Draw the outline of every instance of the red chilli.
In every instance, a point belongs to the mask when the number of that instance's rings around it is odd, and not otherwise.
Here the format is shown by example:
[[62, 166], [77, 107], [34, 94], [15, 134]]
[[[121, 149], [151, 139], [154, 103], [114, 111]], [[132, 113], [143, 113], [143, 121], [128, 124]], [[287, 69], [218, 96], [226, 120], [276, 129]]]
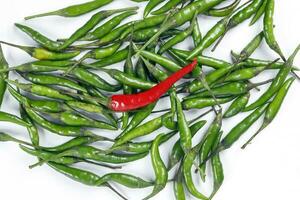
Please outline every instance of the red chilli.
[[108, 102], [108, 107], [112, 110], [118, 112], [125, 112], [141, 108], [150, 104], [156, 101], [170, 89], [176, 82], [189, 73], [196, 67], [198, 63], [197, 59], [195, 59], [192, 63], [184, 67], [178, 71], [173, 74], [165, 80], [155, 86], [147, 91], [135, 94], [125, 95], [115, 95], [111, 96]]

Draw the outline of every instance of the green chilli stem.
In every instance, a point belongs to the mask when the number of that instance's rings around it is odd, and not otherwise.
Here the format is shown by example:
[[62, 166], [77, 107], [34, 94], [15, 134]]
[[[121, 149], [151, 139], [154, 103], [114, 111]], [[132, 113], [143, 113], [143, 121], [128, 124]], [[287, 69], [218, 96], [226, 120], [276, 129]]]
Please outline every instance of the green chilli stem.
[[107, 183], [104, 185], [107, 187], [120, 197], [124, 200], [129, 200], [119, 192], [109, 184]]
[[76, 68], [85, 60], [90, 57], [90, 54], [88, 53], [86, 54], [80, 59], [72, 66], [67, 69], [63, 74], [63, 76], [66, 76]]
[[257, 136], [258, 136], [260, 132], [264, 130], [268, 125], [270, 123], [264, 123], [256, 133], [248, 140], [247, 141], [244, 145], [242, 145], [241, 149], [245, 149], [256, 137]]
[[40, 14], [33, 15], [25, 17], [25, 18], [23, 19], [28, 20], [36, 18], [48, 16], [57, 15], [61, 14], [61, 11], [59, 10], [57, 11], [53, 11]]
[[34, 47], [30, 47], [18, 45], [11, 43], [3, 41], [0, 41], [0, 43], [13, 47], [20, 49], [31, 55], [32, 55], [32, 53], [34, 49]]
[[[224, 38], [226, 34], [230, 29], [230, 28], [232, 28], [227, 26], [224, 32], [220, 38], [214, 46], [211, 51], [214, 52], [218, 46], [222, 41]], [[236, 12], [241, 9], [245, 6], [251, 2], [253, 1], [251, 0], [248, 1], [243, 4], [235, 11], [230, 14], [231, 17]]]

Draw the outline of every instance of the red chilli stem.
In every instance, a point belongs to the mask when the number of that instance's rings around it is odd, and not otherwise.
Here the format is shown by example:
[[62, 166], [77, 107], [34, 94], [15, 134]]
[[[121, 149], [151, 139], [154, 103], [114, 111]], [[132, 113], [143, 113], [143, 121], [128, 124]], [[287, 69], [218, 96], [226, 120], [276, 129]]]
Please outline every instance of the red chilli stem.
[[152, 103], [156, 101], [171, 88], [174, 84], [176, 82], [189, 73], [196, 67], [198, 63], [197, 59], [195, 59], [192, 63], [181, 69], [173, 74], [165, 80], [155, 86], [149, 90], [147, 91], [136, 94], [124, 95], [113, 95], [110, 99], [108, 103], [108, 107], [112, 110], [118, 112], [126, 112], [140, 108]]

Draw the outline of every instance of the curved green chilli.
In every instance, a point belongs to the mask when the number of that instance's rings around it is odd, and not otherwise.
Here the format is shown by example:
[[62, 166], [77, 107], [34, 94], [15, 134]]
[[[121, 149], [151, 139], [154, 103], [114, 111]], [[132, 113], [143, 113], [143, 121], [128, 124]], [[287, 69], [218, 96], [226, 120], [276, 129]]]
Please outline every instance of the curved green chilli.
[[254, 88], [267, 84], [273, 81], [273, 79], [270, 79], [259, 83], [239, 82], [231, 82], [223, 84], [222, 84], [211, 89], [211, 91], [202, 91], [200, 92], [186, 97], [185, 99], [192, 99], [205, 97], [209, 97], [211, 96], [211, 92], [217, 97], [219, 98], [226, 97], [236, 96], [244, 94], [248, 92]]
[[[97, 105], [101, 104], [102, 105], [106, 105], [107, 101], [108, 101], [108, 97], [107, 96], [103, 96], [99, 97], [97, 95], [100, 95], [98, 91], [97, 90], [92, 92], [98, 92], [97, 93], [96, 96], [92, 96], [86, 93], [80, 94], [72, 92], [67, 91], [63, 91], [63, 93], [72, 97], [73, 99], [71, 100], [75, 100], [74, 99], [89, 103]], [[92, 93], [94, 94], [96, 93]]]
[[250, 27], [251, 26], [257, 22], [265, 12], [266, 7], [267, 3], [267, 0], [265, 0], [261, 6], [257, 11], [255, 15], [253, 17], [250, 23]]
[[212, 45], [217, 39], [223, 35], [226, 30], [227, 25], [229, 20], [229, 16], [220, 20], [216, 25], [212, 27], [202, 39], [199, 45], [191, 52], [187, 58], [187, 60], [190, 60], [203, 53], [204, 50]]
[[[172, 149], [171, 154], [169, 160], [168, 168], [169, 170], [173, 168], [184, 156], [185, 153], [184, 152], [180, 144], [180, 140], [178, 140], [174, 145]], [[202, 120], [197, 122], [191, 126], [190, 127], [192, 137], [206, 124], [206, 123], [207, 122]]]
[[78, 146], [67, 150], [55, 155], [47, 160], [42, 161], [32, 166], [42, 165], [43, 163], [52, 161], [61, 157], [65, 157], [65, 156], [69, 157], [73, 157], [83, 159], [90, 160], [107, 163], [115, 164], [119, 164], [132, 162], [143, 158], [147, 155], [148, 155], [148, 152], [137, 154], [119, 154], [113, 153], [107, 154], [106, 151], [90, 146]]
[[160, 65], [166, 69], [171, 72], [175, 72], [181, 69], [181, 67], [179, 65], [167, 58], [145, 50], [141, 51], [138, 50], [139, 54], [145, 58], [146, 58]]
[[189, 21], [191, 21], [196, 13], [200, 14], [221, 3], [224, 0], [204, 0], [202, 1], [195, 1], [192, 3], [183, 8], [179, 11], [174, 14], [170, 18], [161, 29], [161, 30], [157, 33], [150, 39], [149, 39], [147, 43], [145, 43], [141, 50], [143, 50], [149, 45], [153, 43], [162, 33], [171, 28], [180, 26]]
[[142, 80], [144, 79], [137, 78], [134, 76], [129, 75], [119, 70], [113, 69], [100, 69], [107, 73], [114, 79], [123, 84], [125, 84], [132, 87], [133, 88], [146, 90], [151, 88], [156, 85], [154, 84], [156, 83], [151, 83], [153, 82]]
[[95, 104], [86, 103], [78, 101], [68, 101], [64, 103], [74, 110], [79, 110], [90, 113], [99, 114], [102, 116], [103, 116], [111, 122], [113, 126], [117, 127], [117, 121], [114, 115], [109, 111], [101, 105], [99, 104], [95, 105]]
[[78, 80], [83, 83], [86, 83], [90, 85], [105, 91], [110, 92], [115, 92], [120, 90], [122, 86], [119, 84], [113, 85], [109, 83], [96, 74], [89, 71], [89, 70], [82, 68], [78, 67], [80, 68], [75, 68], [69, 73], [72, 75]]
[[242, 81], [246, 81], [251, 79], [255, 77], [259, 74], [265, 70], [269, 68], [269, 66], [262, 66], [262, 67], [244, 68], [235, 71], [228, 75], [224, 80], [224, 82], [229, 82]]
[[199, 163], [202, 164], [198, 167], [200, 167], [200, 175], [203, 181], [204, 180], [205, 180], [206, 169], [206, 165], [207, 164], [203, 163], [207, 158], [212, 150], [213, 146], [220, 136], [219, 136], [222, 125], [222, 121], [223, 117], [222, 111], [219, 111], [216, 117], [210, 126], [201, 142], [202, 143], [201, 147], [199, 151]]
[[82, 137], [76, 137], [60, 145], [59, 145], [52, 147], [39, 147], [39, 149], [49, 152], [60, 152], [65, 151], [74, 147], [75, 147], [83, 145], [87, 145], [95, 142], [100, 141], [103, 139], [101, 136], [97, 137], [93, 137], [86, 136]]
[[158, 16], [153, 16], [142, 19], [144, 20], [139, 20], [132, 23], [130, 28], [129, 26], [122, 34], [120, 38], [121, 40], [125, 38], [130, 34], [133, 32], [134, 32], [145, 29], [157, 26], [162, 24], [165, 20], [167, 16], [165, 15], [156, 15]]
[[202, 35], [199, 24], [197, 17], [195, 20], [196, 20], [195, 23], [192, 34], [193, 42], [194, 42], [194, 46], [196, 47], [201, 43], [202, 39]]
[[31, 127], [29, 126], [31, 125], [22, 119], [14, 115], [1, 111], [0, 112], [0, 121], [4, 122], [8, 122], [12, 123], [25, 127]]
[[182, 172], [182, 168], [180, 167], [178, 170], [177, 174], [176, 174], [173, 186], [173, 190], [175, 195], [176, 200], [184, 200], [186, 199], [184, 187], [184, 180]]
[[262, 41], [264, 37], [264, 32], [261, 32], [253, 38], [241, 52], [239, 56], [239, 57], [236, 62], [241, 62], [245, 60], [250, 57], [257, 48], [258, 48]]
[[180, 143], [184, 152], [188, 152], [192, 147], [192, 134], [185, 116], [183, 111], [181, 102], [177, 96], [176, 97], [176, 108], [177, 114], [178, 126], [180, 137]]
[[136, 7], [131, 7], [133, 8], [128, 8], [112, 10], [101, 11], [93, 15], [83, 26], [78, 29], [66, 40], [59, 46], [57, 50], [60, 51], [65, 49], [79, 39], [83, 37], [91, 30], [100, 22], [104, 19], [112, 15], [113, 14], [125, 11], [131, 10], [135, 10], [138, 8]]
[[235, 9], [239, 4], [242, 1], [240, 0], [235, 0], [233, 3], [225, 7], [221, 8], [213, 8], [204, 13], [205, 14], [209, 16], [220, 17], [224, 17], [230, 15]]
[[[43, 150], [32, 149], [22, 145], [20, 145], [20, 148], [27, 153], [34, 156], [38, 157], [38, 158], [43, 160], [48, 159], [54, 156], [56, 154], [52, 152], [43, 151]], [[59, 164], [70, 165], [80, 162], [80, 160], [76, 158], [68, 157], [61, 157], [52, 161]]]
[[193, 99], [197, 98], [210, 97], [212, 92], [215, 96], [215, 97], [219, 98], [243, 94], [247, 92], [251, 89], [252, 89], [251, 84], [248, 84], [244, 82], [233, 82], [231, 83], [227, 83], [220, 86], [214, 87], [211, 89], [211, 92], [210, 91], [204, 90], [206, 91], [201, 91], [198, 93], [193, 94], [188, 96], [184, 98], [184, 100]]
[[[8, 78], [8, 73], [0, 73], [0, 107], [1, 107], [3, 100], [5, 91], [6, 91], [7, 84], [5, 80], [6, 79]], [[5, 60], [1, 45], [0, 46], [0, 70], [5, 70], [9, 68], [7, 61]]]
[[126, 60], [126, 59], [128, 55], [129, 51], [128, 47], [123, 49], [119, 51], [118, 51], [112, 55], [103, 59], [99, 61], [97, 61], [88, 65], [88, 67], [91, 67], [97, 69], [97, 68], [101, 68]]
[[35, 30], [30, 27], [17, 23], [15, 23], [15, 26], [20, 30], [26, 34], [32, 39], [45, 48], [50, 50], [53, 51], [57, 51], [55, 50], [59, 47], [60, 43], [56, 41], [54, 41], [43, 35], [39, 32]]
[[229, 118], [234, 116], [243, 111], [244, 107], [245, 108], [249, 101], [250, 97], [250, 93], [249, 92], [239, 97], [235, 100], [234, 100], [230, 106], [226, 111], [224, 114], [223, 118]]
[[56, 99], [67, 100], [73, 100], [73, 98], [67, 95], [63, 94], [59, 91], [46, 86], [34, 84], [27, 84], [19, 83], [15, 81], [7, 80], [7, 82], [14, 85], [18, 88], [27, 92], [29, 92], [35, 94], [39, 96], [43, 96]]
[[145, 9], [144, 8], [144, 13], [143, 15], [145, 19], [155, 7], [162, 2], [164, 1], [162, 0], [149, 0], [149, 1]]
[[[285, 63], [283, 62], [273, 62], [268, 60], [264, 60], [252, 58], [248, 58], [244, 61], [243, 62], [243, 67], [250, 68], [255, 67], [268, 66], [268, 69], [279, 69], [283, 68], [283, 67]], [[231, 52], [231, 53], [235, 60], [236, 59], [240, 56], [234, 52]], [[299, 69], [297, 67], [293, 66], [293, 70], [295, 70], [299, 71]]]
[[100, 179], [97, 183], [99, 185], [105, 184], [104, 183], [110, 182], [112, 181], [127, 187], [130, 188], [144, 188], [152, 186], [153, 184], [152, 182], [146, 181], [140, 178], [136, 177], [132, 175], [121, 173], [110, 173], [101, 177], [101, 181]]
[[[105, 152], [109, 153], [117, 151], [123, 151], [133, 153], [142, 153], [149, 152], [150, 149], [153, 143], [153, 139], [152, 141], [140, 142], [129, 142], [119, 146], [112, 148]], [[160, 145], [166, 142], [174, 136], [176, 135], [177, 131], [178, 130], [176, 130], [165, 134], [164, 135], [160, 141]]]
[[170, 48], [183, 41], [189, 36], [191, 35], [194, 29], [194, 28], [196, 21], [196, 16], [197, 18], [196, 14], [190, 26], [186, 29], [180, 33], [176, 35], [161, 46], [158, 52], [158, 54], [162, 54]]
[[[215, 69], [226, 68], [226, 67], [230, 67], [231, 64], [225, 61], [214, 58], [201, 55], [197, 57], [198, 61], [199, 64], [211, 67]], [[171, 49], [168, 51], [172, 51], [175, 54], [185, 59], [188, 57], [189, 53], [189, 51], [187, 51], [176, 49]]]
[[100, 0], [102, 1], [97, 0], [96, 1], [92, 1], [81, 4], [74, 5], [64, 8], [54, 11], [46, 13], [36, 15], [25, 17], [25, 20], [33, 19], [34, 18], [47, 16], [56, 15], [66, 17], [76, 17], [85, 14], [101, 7], [112, 2], [114, 0]]
[[24, 51], [31, 56], [39, 60], [52, 60], [56, 61], [63, 60], [67, 60], [75, 57], [79, 55], [80, 53], [80, 51], [65, 52], [55, 52], [47, 50], [47, 49], [36, 47], [23, 46], [9, 43], [2, 41], [0, 43], [2, 43], [16, 48], [20, 49]]
[[169, 77], [169, 74], [155, 66], [143, 57], [141, 57], [149, 73], [158, 81], [162, 81]]
[[70, 126], [87, 127], [104, 129], [111, 130], [116, 130], [116, 127], [113, 126], [107, 123], [89, 118], [88, 117], [76, 114], [70, 111], [64, 111], [66, 112], [56, 113], [48, 113], [42, 112], [42, 114], [49, 116], [54, 119], [59, 121], [64, 124]]
[[277, 41], [276, 40], [274, 33], [274, 27], [273, 18], [275, 6], [275, 1], [273, 0], [267, 0], [266, 9], [265, 7], [264, 24], [264, 33], [266, 41], [270, 48], [274, 51], [285, 61], [286, 61], [285, 57]]
[[168, 181], [168, 172], [166, 167], [162, 160], [160, 155], [159, 148], [160, 140], [162, 139], [163, 135], [164, 134], [161, 134], [157, 136], [154, 141], [151, 148], [151, 156], [152, 164], [155, 174], [156, 178], [153, 190], [151, 194], [144, 198], [142, 199], [144, 200], [149, 199], [153, 197], [157, 194], [162, 190], [164, 189]]
[[127, 187], [134, 188], [143, 188], [148, 187], [152, 185], [152, 183], [131, 175], [119, 173], [113, 173], [107, 174], [101, 177], [93, 173], [83, 170], [76, 168], [70, 167], [65, 165], [57, 164], [51, 162], [47, 164], [57, 171], [78, 182], [82, 183], [86, 185], [99, 187], [100, 186], [104, 186], [108, 187], [112, 190], [123, 199], [125, 200], [127, 199], [110, 186], [108, 182], [113, 181], [117, 183], [121, 184]]
[[28, 103], [30, 107], [31, 107], [37, 110], [49, 112], [61, 112], [67, 110], [69, 108], [62, 103], [57, 101], [41, 100], [37, 100], [33, 99], [23, 96], [17, 91], [9, 85], [8, 88], [8, 89], [10, 93], [20, 104], [24, 104], [24, 102]]
[[[129, 34], [128, 38], [132, 38], [132, 42], [133, 41], [137, 43], [141, 43], [145, 42], [149, 39], [161, 29], [158, 27], [151, 27], [149, 28], [143, 29], [133, 32], [130, 36]], [[160, 40], [161, 39], [166, 39], [172, 36], [179, 34], [181, 31], [177, 29], [171, 29], [161, 34]]]
[[24, 74], [21, 74], [22, 77], [27, 80], [31, 82], [36, 84], [47, 85], [56, 85], [65, 87], [79, 91], [83, 92], [87, 92], [87, 90], [83, 87], [76, 83], [76, 82], [66, 78], [60, 76], [44, 74], [39, 74], [28, 73]]
[[245, 108], [244, 111], [249, 111], [254, 109], [266, 103], [269, 99], [273, 97], [276, 92], [280, 89], [286, 78], [291, 71], [293, 66], [293, 62], [297, 54], [300, 49], [300, 44], [289, 58], [282, 68], [281, 68], [271, 85], [267, 90], [260, 98], [250, 105]]
[[120, 48], [121, 44], [122, 43], [116, 43], [107, 47], [95, 49], [88, 52], [77, 62], [80, 63], [85, 60], [89, 58], [98, 60], [111, 56]]
[[[213, 50], [216, 49], [217, 45], [221, 42], [227, 32], [235, 27], [239, 24], [250, 18], [260, 7], [262, 4], [264, 0], [252, 0], [254, 1], [249, 1], [244, 4], [245, 5], [249, 3], [250, 3], [249, 5], [240, 10], [231, 17], [228, 23], [225, 31], [222, 36], [213, 49]], [[243, 7], [242, 5], [241, 7]]]
[[85, 48], [93, 46], [97, 47], [106, 45], [114, 43], [117, 40], [119, 40], [119, 38], [123, 33], [126, 30], [131, 27], [134, 22], [129, 22], [125, 24], [112, 30], [110, 33], [98, 40], [90, 43], [84, 44], [74, 45], [74, 48]]
[[163, 126], [163, 124], [162, 122], [164, 117], [168, 117], [171, 116], [171, 113], [167, 113], [165, 114], [147, 122], [146, 123], [135, 128], [129, 131], [116, 140], [112, 148], [119, 146], [135, 138], [143, 136], [150, 134], [156, 130], [157, 130]]
[[27, 130], [29, 134], [31, 141], [33, 145], [33, 146], [38, 147], [39, 145], [39, 133], [37, 128], [33, 122], [27, 114], [22, 105], [20, 105], [20, 114], [22, 119], [29, 124], [31, 125], [27, 127]]
[[265, 112], [267, 107], [265, 104], [257, 109], [239, 123], [233, 128], [230, 131], [221, 142], [218, 148], [215, 152], [219, 152], [229, 148], [250, 128]]
[[208, 198], [198, 191], [193, 181], [192, 173], [191, 171], [200, 148], [202, 144], [202, 143], [197, 144], [192, 150], [187, 153], [183, 159], [182, 169], [186, 187], [190, 193], [191, 194], [195, 197], [202, 200], [208, 200]]
[[[211, 194], [209, 199], [212, 199], [215, 195], [222, 185], [224, 180], [224, 174], [222, 162], [220, 158], [220, 156], [218, 152], [217, 154], [212, 157], [211, 160], [212, 169], [214, 182], [213, 190], [212, 194]], [[221, 134], [220, 132], [219, 137], [216, 141], [212, 150], [213, 153], [217, 148], [219, 144], [221, 139], [222, 133]]]
[[127, 198], [124, 197], [116, 191], [107, 183], [106, 183], [102, 185], [98, 185], [97, 182], [102, 178], [97, 175], [91, 172], [79, 169], [80, 168], [75, 168], [68, 166], [60, 164], [57, 164], [53, 162], [49, 162], [48, 165], [56, 171], [68, 177], [73, 180], [81, 183], [87, 185], [91, 186], [95, 186], [99, 187], [100, 186], [104, 186], [108, 187], [118, 194], [122, 199], [126, 200]]
[[100, 39], [104, 36], [108, 34], [125, 19], [129, 17], [130, 16], [134, 15], [138, 12], [134, 11], [127, 11], [113, 18], [101, 26], [97, 28], [91, 32], [87, 33], [87, 34], [79, 40], [84, 41], [91, 41], [95, 40]]
[[99, 40], [88, 44], [78, 45], [75, 47], [82, 47], [97, 46], [106, 45], [106, 44], [114, 42], [116, 40], [123, 40], [130, 34], [139, 30], [148, 28], [156, 26], [160, 24], [165, 20], [166, 16], [164, 15], [159, 15], [157, 16], [149, 17], [145, 19], [137, 21], [130, 22], [123, 25], [115, 29], [109, 34], [105, 36]]
[[250, 4], [241, 10], [236, 13], [230, 20], [228, 24], [227, 30], [234, 28], [236, 26], [252, 16], [260, 7], [262, 4], [264, 0], [253, 0]]
[[230, 102], [235, 97], [228, 97], [226, 98], [217, 98], [217, 100], [216, 102], [214, 98], [197, 98], [184, 100], [182, 103], [182, 105], [185, 110], [196, 109], [200, 109], [208, 107], [213, 106], [220, 104], [222, 104]]
[[[219, 80], [219, 79], [233, 70], [239, 67], [239, 63], [238, 65], [230, 65], [230, 66], [225, 68], [221, 68], [211, 72], [206, 75], [206, 81], [208, 85], [210, 85], [215, 82]], [[193, 93], [199, 90], [204, 88], [204, 85], [202, 81], [200, 80], [194, 79], [186, 88], [186, 89], [189, 93]]]
[[[153, 141], [150, 141], [146, 142], [137, 142], [139, 143], [129, 142], [111, 149], [108, 152], [107, 150], [108, 153], [116, 151], [123, 151], [135, 153], [141, 153], [148, 152], [152, 145]], [[198, 122], [197, 122], [191, 126], [190, 127], [193, 136], [194, 135], [195, 135], [197, 131], [203, 127], [205, 125], [206, 121], [200, 121]], [[166, 142], [174, 136], [178, 131], [177, 127], [175, 130], [165, 134], [164, 135], [160, 141], [160, 144], [162, 144]], [[178, 139], [178, 142], [176, 144], [176, 148], [179, 148], [176, 155], [177, 155], [177, 161], [175, 164], [183, 157], [184, 153], [180, 145], [180, 141]]]
[[119, 138], [121, 137], [128, 132], [132, 130], [140, 124], [144, 120], [149, 116], [155, 107], [156, 105], [156, 103], [154, 103], [149, 105], [144, 108], [143, 108], [136, 113], [135, 113], [133, 117], [129, 123], [123, 131], [117, 138]]
[[25, 106], [25, 110], [31, 119], [38, 124], [48, 130], [56, 134], [63, 136], [72, 136], [76, 137], [81, 136], [93, 136], [94, 134], [88, 131], [81, 127], [63, 126], [57, 125], [50, 122], [46, 120], [34, 111], [28, 107]]
[[283, 85], [276, 95], [273, 100], [269, 105], [266, 111], [266, 112], [263, 123], [260, 129], [242, 146], [243, 150], [247, 145], [251, 143], [254, 138], [264, 129], [274, 120], [278, 113], [287, 94], [291, 86], [295, 79], [295, 78], [291, 77], [293, 78], [289, 78]]
[[165, 13], [169, 11], [175, 7], [183, 1], [184, 0], [169, 0], [166, 4], [157, 10], [152, 12], [151, 14], [156, 15], [164, 14]]
[[6, 72], [8, 71], [15, 70], [19, 72], [27, 73], [30, 72], [45, 72], [62, 71], [66, 70], [69, 67], [75, 64], [75, 62], [73, 61], [69, 61], [69, 60], [67, 61], [38, 61], [27, 63], [14, 67], [9, 68]]

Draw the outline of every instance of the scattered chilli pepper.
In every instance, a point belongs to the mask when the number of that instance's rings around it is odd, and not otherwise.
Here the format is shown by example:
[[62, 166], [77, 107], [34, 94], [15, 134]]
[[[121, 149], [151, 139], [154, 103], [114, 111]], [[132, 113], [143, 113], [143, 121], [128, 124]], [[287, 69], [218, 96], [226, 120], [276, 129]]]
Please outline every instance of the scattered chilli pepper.
[[211, 9], [205, 13], [203, 13], [209, 16], [220, 17], [224, 17], [229, 15], [234, 11], [241, 1], [242, 0], [235, 0], [233, 3], [225, 7], [221, 8], [213, 8]]
[[25, 16], [25, 20], [27, 20], [35, 18], [48, 16], [55, 15], [66, 17], [76, 17], [87, 13], [92, 11], [96, 9], [112, 2], [114, 0], [102, 0], [100, 1], [92, 1], [81, 4], [74, 5], [64, 8], [46, 13], [34, 15], [26, 17]]
[[173, 84], [179, 80], [184, 76], [189, 73], [196, 67], [198, 62], [196, 58], [192, 63], [187, 66], [176, 72], [165, 80], [155, 86], [149, 90], [147, 91], [136, 94], [128, 95], [115, 95], [111, 97], [108, 103], [108, 107], [114, 111], [120, 112], [124, 112], [140, 108], [148, 105], [155, 102], [156, 101], [173, 86]]
[[2, 41], [0, 41], [0, 43], [2, 43], [16, 48], [20, 49], [24, 51], [34, 58], [35, 58], [39, 60], [67, 60], [75, 57], [80, 54], [80, 51], [64, 52], [53, 52], [46, 49], [37, 47], [33, 47], [17, 45], [9, 43]]
[[283, 85], [273, 100], [267, 108], [265, 116], [264, 121], [260, 129], [242, 146], [243, 150], [247, 145], [250, 144], [253, 139], [264, 129], [272, 122], [277, 115], [287, 94], [288, 91], [295, 79], [295, 78], [291, 77], [293, 78], [289, 78]]
[[[212, 157], [211, 162], [213, 174], [214, 180], [214, 184], [213, 189], [214, 187], [212, 194], [211, 194], [209, 199], [212, 199], [214, 196], [218, 191], [222, 185], [224, 180], [224, 175], [223, 166], [221, 161], [220, 156], [221, 155], [217, 154], [216, 155]], [[222, 135], [222, 131], [219, 135], [219, 137], [216, 141], [212, 150], [214, 151], [218, 146], [220, 142]]]
[[300, 45], [299, 45], [292, 54], [278, 73], [271, 85], [265, 93], [257, 100], [250, 105], [245, 108], [244, 111], [249, 111], [254, 109], [264, 104], [276, 94], [283, 84], [287, 77], [290, 72], [291, 72], [294, 60], [297, 54], [300, 50]]
[[154, 186], [152, 193], [142, 200], [146, 200], [149, 199], [153, 197], [157, 194], [162, 190], [164, 189], [167, 183], [168, 179], [168, 172], [166, 167], [160, 155], [159, 148], [160, 140], [162, 139], [163, 135], [164, 134], [159, 134], [155, 139], [152, 145], [151, 152], [151, 156], [152, 164], [155, 174], [156, 178]]
[[[300, 45], [286, 61], [274, 34], [273, 18], [275, 9], [275, 0], [249, 0], [240, 6], [241, 0], [234, 0], [227, 6], [221, 6], [226, 0], [198, 0], [194, 1], [182, 0], [130, 0], [134, 2], [145, 2], [144, 16], [151, 14], [155, 16], [132, 20], [120, 25], [126, 19], [136, 14], [138, 7], [117, 7], [112, 10], [98, 9], [114, 0], [86, 0], [87, 2], [38, 15], [34, 15], [24, 18], [29, 19], [52, 15], [67, 17], [75, 17], [94, 11], [86, 22], [67, 38], [53, 40], [31, 27], [17, 23], [16, 27], [36, 42], [36, 46], [21, 46], [0, 41], [0, 106], [3, 100], [11, 100], [4, 95], [7, 87], [9, 93], [19, 105], [20, 118], [0, 110], [0, 121], [12, 123], [26, 127], [29, 138], [22, 140], [0, 131], [0, 142], [16, 142], [22, 150], [38, 159], [37, 163], [29, 167], [32, 168], [46, 163], [56, 171], [74, 180], [90, 186], [98, 187], [104, 186], [109, 188], [123, 199], [127, 199], [111, 186], [110, 182], [117, 183], [129, 188], [144, 188], [153, 186], [153, 190], [144, 200], [150, 199], [162, 191], [170, 181], [174, 184], [174, 192], [177, 200], [184, 200], [190, 196], [203, 200], [211, 200], [223, 184], [224, 175], [220, 152], [229, 148], [241, 138], [259, 118], [265, 114], [261, 127], [242, 148], [244, 148], [264, 129], [275, 119], [290, 88], [295, 79], [292, 75], [300, 79], [295, 72], [300, 70], [292, 64]], [[231, 62], [203, 55], [204, 51], [211, 48], [214, 50], [230, 30], [253, 16], [251, 25], [264, 15], [263, 26], [245, 47], [237, 54], [231, 51]], [[143, 159], [150, 154], [155, 177], [151, 182], [129, 174], [115, 172], [123, 165]], [[1, 43], [19, 48], [38, 60], [10, 67], [1, 49]], [[210, 164], [212, 171], [213, 190], [210, 196], [204, 195], [194, 180], [194, 167], [204, 182], [206, 175], [206, 166]], [[73, 137], [66, 142], [50, 146], [42, 146], [39, 142], [39, 129], [61, 136]], [[261, 46], [263, 39], [284, 61], [250, 58]], [[221, 127], [230, 118], [250, 110], [255, 110], [236, 125], [223, 137]], [[202, 38], [201, 25], [206, 23], [205, 17], [198, 23], [198, 15], [207, 15], [221, 18]], [[201, 118], [214, 111], [216, 115], [215, 119], [194, 147], [195, 134], [206, 124], [206, 120]], [[272, 82], [266, 92], [261, 93], [257, 101], [248, 106], [252, 88]], [[91, 165], [110, 168], [113, 172], [99, 176], [84, 169], [85, 165]], [[172, 139], [175, 143], [169, 151], [167, 168], [163, 161], [165, 155], [158, 149]], [[251, 80], [267, 70], [273, 72], [278, 69], [277, 75], [264, 82]], [[88, 129], [93, 128], [101, 129], [105, 133], [109, 130], [123, 129], [118, 135], [100, 136]], [[173, 48], [183, 41], [192, 41], [191, 46], [186, 46], [186, 50]], [[110, 65], [126, 61], [123, 69]], [[164, 134], [154, 135], [163, 128], [171, 131]], [[224, 104], [233, 101], [223, 115]], [[8, 74], [15, 75], [23, 79], [9, 79]], [[79, 169], [71, 166], [78, 163], [85, 163]], [[172, 173], [167, 173], [178, 163], [178, 168]], [[199, 112], [195, 118], [189, 119], [190, 114]], [[163, 103], [163, 108], [153, 109]], [[165, 98], [170, 98], [169, 102], [164, 102]], [[108, 143], [113, 145], [102, 145]]]
[[224, 114], [223, 118], [229, 118], [234, 116], [243, 111], [244, 107], [245, 108], [249, 101], [250, 97], [250, 93], [249, 92], [239, 97], [235, 100], [234, 100], [230, 106], [226, 111]]
[[124, 200], [127, 200], [127, 198], [126, 198], [117, 191], [110, 185], [107, 182], [102, 184], [103, 185], [98, 184], [98, 181], [101, 180], [101, 177], [93, 173], [83, 170], [80, 169], [67, 166], [68, 165], [57, 164], [53, 162], [49, 162], [48, 165], [58, 172], [70, 178], [75, 181], [79, 182], [83, 184], [91, 186], [95, 186], [99, 187], [100, 186], [104, 186], [109, 188], [118, 195], [118, 196]]
[[[70, 165], [78, 163], [83, 162], [95, 165], [112, 169], [116, 169], [121, 168], [116, 166], [116, 167], [99, 163], [90, 161], [83, 159], [72, 157], [62, 157], [52, 161], [59, 164]], [[42, 150], [40, 150], [38, 146], [37, 149], [35, 149], [29, 148], [22, 145], [20, 145], [20, 148], [24, 151], [29, 154], [37, 157], [40, 159], [44, 160], [49, 159], [49, 158], [54, 156], [56, 152], [49, 152]]]
[[0, 121], [3, 122], [10, 122], [21, 126], [28, 127], [31, 125], [22, 119], [14, 115], [4, 112], [0, 111]]

